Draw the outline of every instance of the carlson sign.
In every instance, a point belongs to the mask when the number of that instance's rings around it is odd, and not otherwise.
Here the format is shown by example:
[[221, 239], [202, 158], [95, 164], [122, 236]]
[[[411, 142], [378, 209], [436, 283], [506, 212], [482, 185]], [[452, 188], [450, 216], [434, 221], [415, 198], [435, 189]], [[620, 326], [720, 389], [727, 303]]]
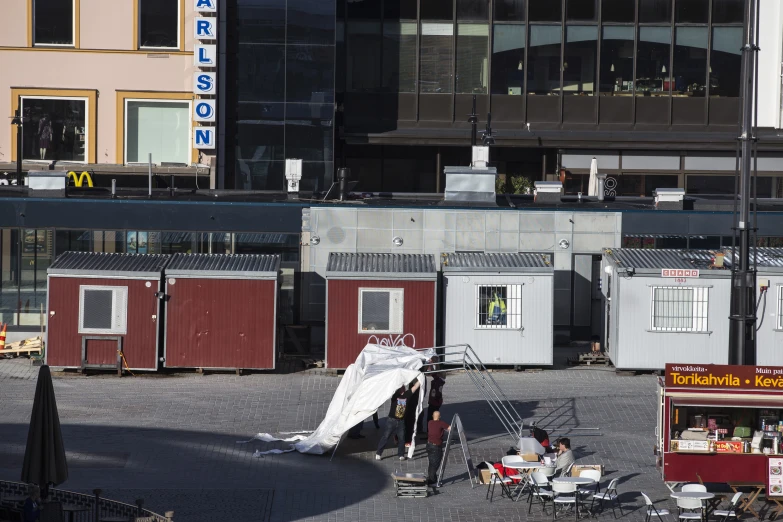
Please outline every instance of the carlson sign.
[[767, 366], [702, 365], [666, 364], [665, 383], [667, 387], [708, 388], [758, 390], [783, 390], [783, 367]]
[[[216, 102], [214, 98], [208, 100], [206, 96], [213, 97], [217, 94], [217, 84], [215, 72], [201, 71], [194, 74], [193, 92], [200, 97], [195, 100], [193, 108], [193, 120], [200, 125], [193, 128], [193, 144], [196, 149], [214, 149], [216, 142], [216, 129], [214, 125], [216, 118]], [[202, 69], [214, 68], [217, 64], [217, 46], [213, 43], [217, 38], [217, 18], [211, 15], [217, 12], [217, 0], [195, 0], [195, 11], [203, 15], [194, 19], [194, 37], [198, 42], [194, 48], [194, 65]]]

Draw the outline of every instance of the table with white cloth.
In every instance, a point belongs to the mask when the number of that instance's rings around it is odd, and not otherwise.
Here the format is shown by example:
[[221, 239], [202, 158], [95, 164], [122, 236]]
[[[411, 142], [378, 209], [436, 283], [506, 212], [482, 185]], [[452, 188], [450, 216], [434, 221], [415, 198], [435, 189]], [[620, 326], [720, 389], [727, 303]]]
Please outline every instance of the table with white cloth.
[[[716, 496], [714, 494], [709, 492], [689, 491], [685, 492], [681, 491], [675, 491], [670, 494], [671, 497], [675, 499], [680, 498], [684, 498], [697, 499], [701, 500], [703, 504], [707, 501], [712, 499]], [[706, 505], [702, 511], [704, 520], [707, 520], [708, 516]]]
[[538, 462], [528, 462], [520, 461], [518, 462], [513, 462], [503, 466], [505, 467], [514, 469], [521, 472], [522, 479], [516, 486], [512, 493], [517, 493], [517, 501], [524, 491], [529, 485], [529, 474], [535, 470], [544, 467], [544, 465]]

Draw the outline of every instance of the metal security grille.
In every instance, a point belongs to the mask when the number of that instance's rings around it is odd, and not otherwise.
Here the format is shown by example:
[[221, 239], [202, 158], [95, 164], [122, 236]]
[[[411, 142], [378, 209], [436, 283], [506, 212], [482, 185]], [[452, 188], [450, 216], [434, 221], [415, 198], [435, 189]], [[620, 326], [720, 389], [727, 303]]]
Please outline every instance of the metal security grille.
[[370, 289], [360, 288], [359, 323], [359, 333], [403, 333], [403, 315], [404, 305], [402, 289]]
[[499, 329], [522, 329], [522, 285], [516, 285], [476, 285], [476, 328]]
[[125, 334], [127, 329], [127, 287], [95, 286], [80, 286], [79, 317], [79, 333], [112, 334]]
[[652, 287], [652, 306], [651, 329], [655, 331], [680, 332], [707, 332], [708, 302], [708, 287]]

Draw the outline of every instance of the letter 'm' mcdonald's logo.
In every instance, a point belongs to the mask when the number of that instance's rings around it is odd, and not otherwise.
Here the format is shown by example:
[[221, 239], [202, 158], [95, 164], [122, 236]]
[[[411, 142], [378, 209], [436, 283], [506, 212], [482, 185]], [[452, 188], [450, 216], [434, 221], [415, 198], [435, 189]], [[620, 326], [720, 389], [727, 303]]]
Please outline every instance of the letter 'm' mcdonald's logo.
[[82, 187], [84, 180], [86, 179], [88, 187], [93, 188], [93, 182], [90, 175], [87, 171], [83, 171], [77, 178], [77, 174], [73, 171], [69, 171], [68, 174], [68, 179], [73, 180], [75, 187]]

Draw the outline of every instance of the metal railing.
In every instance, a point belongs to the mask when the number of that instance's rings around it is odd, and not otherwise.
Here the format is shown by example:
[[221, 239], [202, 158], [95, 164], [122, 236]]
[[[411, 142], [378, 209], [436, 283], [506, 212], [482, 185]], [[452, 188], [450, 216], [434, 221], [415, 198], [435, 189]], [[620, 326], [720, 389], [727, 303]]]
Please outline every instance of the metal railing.
[[[84, 508], [84, 510], [70, 512], [68, 520], [72, 522], [96, 522], [105, 517], [126, 517], [130, 522], [136, 517], [147, 517], [152, 519], [156, 522], [173, 522], [174, 512], [170, 511], [163, 515], [158, 514], [143, 508], [143, 499], [137, 499], [135, 505], [125, 503], [101, 497], [102, 490], [94, 489], [92, 495], [53, 488], [50, 488], [47, 501], [59, 502], [64, 505]], [[13, 497], [19, 498], [28, 494], [29, 485], [21, 482], [5, 481], [0, 480], [0, 505], [12, 509], [19, 509], [23, 506], [18, 501], [6, 502], [6, 498]]]

